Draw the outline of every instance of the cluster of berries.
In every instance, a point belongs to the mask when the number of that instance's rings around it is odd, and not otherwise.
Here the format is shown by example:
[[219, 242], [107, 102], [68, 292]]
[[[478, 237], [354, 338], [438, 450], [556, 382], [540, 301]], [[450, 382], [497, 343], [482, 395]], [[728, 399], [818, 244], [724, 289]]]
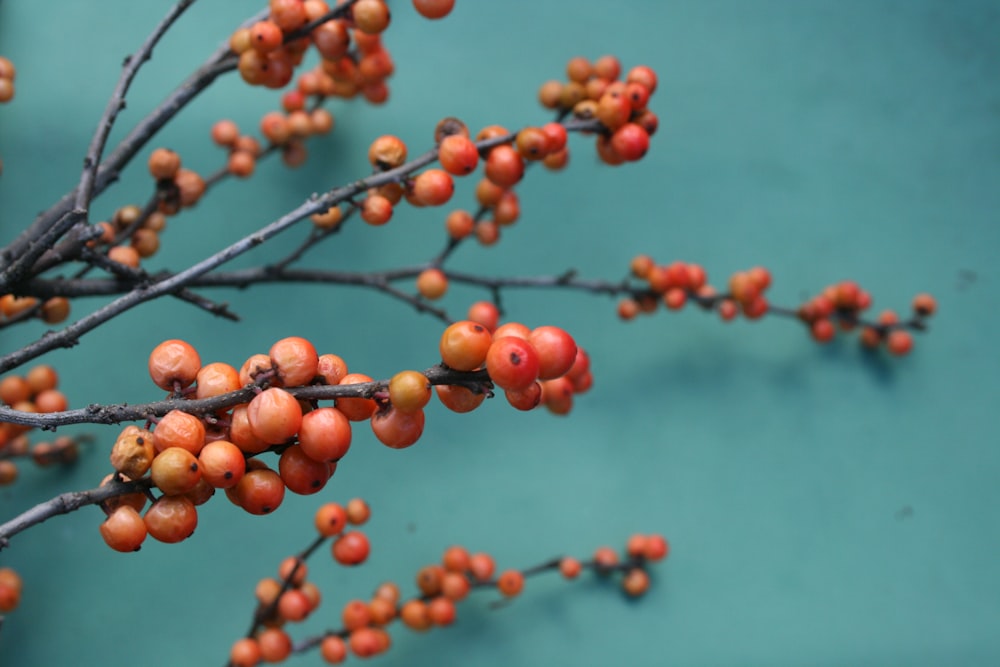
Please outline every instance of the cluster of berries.
[[836, 333], [835, 322], [842, 331], [850, 331], [861, 325], [860, 341], [866, 348], [874, 349], [884, 344], [887, 350], [894, 355], [905, 355], [912, 349], [913, 337], [910, 329], [923, 330], [925, 318], [930, 317], [937, 310], [936, 301], [930, 294], [917, 294], [912, 303], [913, 315], [911, 320], [903, 323], [896, 312], [887, 310], [880, 313], [875, 323], [863, 323], [860, 318], [861, 313], [870, 307], [872, 299], [870, 294], [853, 281], [843, 281], [826, 287], [819, 295], [815, 296], [799, 307], [796, 314], [809, 328], [814, 339], [822, 343], [832, 340]]
[[445, 627], [455, 623], [458, 605], [474, 590], [496, 590], [505, 598], [513, 598], [522, 592], [527, 577], [556, 570], [567, 580], [576, 579], [586, 568], [603, 578], [617, 572], [622, 573], [621, 588], [627, 596], [636, 597], [648, 591], [650, 584], [647, 564], [665, 559], [669, 553], [669, 543], [660, 535], [633, 534], [628, 540], [623, 558], [611, 547], [604, 546], [595, 550], [589, 561], [563, 556], [526, 570], [509, 569], [498, 572], [494, 558], [486, 552], [472, 553], [464, 547], [456, 545], [446, 548], [439, 562], [420, 567], [415, 579], [418, 595], [404, 601], [399, 585], [390, 581], [380, 584], [370, 599], [351, 599], [341, 609], [342, 627], [295, 645], [284, 625], [305, 620], [320, 605], [320, 592], [314, 583], [307, 581], [308, 571], [305, 561], [328, 538], [335, 538], [332, 549], [334, 559], [344, 565], [357, 565], [365, 560], [369, 551], [369, 542], [360, 531], [344, 532], [348, 524], [361, 524], [369, 518], [368, 505], [356, 498], [345, 507], [337, 503], [326, 503], [314, 514], [319, 539], [299, 555], [286, 558], [279, 566], [277, 578], [263, 578], [255, 588], [258, 604], [250, 634], [232, 644], [229, 663], [234, 667], [253, 667], [261, 662], [282, 662], [294, 652], [317, 647], [322, 658], [329, 664], [340, 664], [351, 654], [364, 659], [383, 653], [393, 644], [387, 628], [396, 619], [412, 631], [425, 632], [435, 627]]
[[[31, 427], [0, 421], [0, 486], [12, 484], [18, 476], [18, 469], [13, 459], [28, 456], [40, 467], [58, 463], [71, 463], [76, 460], [78, 452], [77, 442], [69, 436], [60, 436], [51, 442], [45, 441], [30, 445], [27, 433]], [[38, 365], [29, 370], [25, 376], [9, 375], [0, 380], [0, 403], [19, 411], [34, 413], [52, 413], [66, 410], [68, 405], [67, 398], [58, 388], [58, 375], [52, 367], [47, 365]]]
[[[383, 0], [358, 0], [340, 5], [333, 13], [325, 0], [269, 0], [270, 18], [234, 32], [230, 40], [230, 48], [239, 57], [238, 68], [243, 80], [252, 85], [261, 85], [271, 88], [282, 88], [293, 80], [295, 68], [300, 65], [309, 47], [314, 45], [320, 57], [320, 64], [302, 76], [300, 87], [308, 95], [334, 96], [348, 98], [362, 94], [369, 102], [379, 104], [388, 98], [388, 90], [385, 81], [394, 71], [392, 59], [382, 45], [380, 35], [390, 24], [390, 11]], [[322, 21], [308, 32], [304, 29], [318, 21]]]
[[168, 148], [157, 148], [151, 154], [148, 161], [148, 167], [151, 174], [156, 181], [159, 200], [158, 210], [166, 215], [175, 215], [180, 209], [194, 206], [206, 191], [206, 184], [203, 178], [193, 170], [182, 168], [180, 155]]
[[567, 82], [552, 80], [543, 84], [539, 91], [539, 100], [543, 106], [583, 120], [596, 119], [606, 129], [598, 135], [596, 146], [600, 159], [611, 166], [643, 158], [648, 149], [650, 138], [658, 129], [658, 117], [646, 107], [657, 86], [657, 75], [651, 67], [641, 65], [633, 67], [621, 81], [622, 67], [617, 57], [607, 55], [592, 62], [582, 57], [572, 58], [567, 65]]
[[925, 329], [924, 320], [936, 311], [936, 301], [930, 294], [919, 294], [913, 300], [913, 317], [904, 323], [894, 311], [884, 311], [874, 323], [863, 322], [859, 316], [872, 304], [872, 296], [852, 281], [843, 281], [829, 286], [794, 310], [772, 307], [764, 294], [771, 284], [771, 274], [766, 268], [758, 267], [734, 273], [729, 279], [727, 292], [722, 293], [707, 282], [707, 273], [701, 265], [677, 261], [667, 265], [657, 264], [649, 255], [638, 255], [631, 260], [631, 276], [643, 281], [641, 288], [629, 288], [630, 295], [618, 302], [617, 313], [622, 320], [631, 320], [640, 314], [655, 312], [661, 302], [670, 310], [679, 310], [691, 299], [704, 309], [717, 311], [723, 320], [729, 321], [741, 313], [748, 319], [757, 319], [769, 313], [795, 316], [808, 326], [811, 335], [817, 342], [826, 343], [834, 338], [837, 327], [846, 332], [861, 326], [860, 342], [867, 348], [876, 348], [883, 344], [890, 353], [900, 355], [908, 353], [914, 344], [911, 330]]
[[[240, 369], [220, 362], [203, 365], [196, 349], [182, 340], [168, 340], [155, 347], [149, 358], [149, 371], [154, 383], [178, 399], [212, 399], [253, 386], [256, 392], [250, 401], [226, 405], [206, 415], [175, 408], [157, 419], [151, 431], [134, 425], [123, 428], [112, 448], [109, 459], [116, 472], [104, 482], [146, 480], [163, 493], [144, 514], [146, 493], [130, 493], [105, 503], [107, 518], [100, 528], [105, 541], [117, 551], [137, 551], [148, 534], [165, 543], [185, 540], [197, 525], [197, 508], [221, 488], [232, 502], [252, 514], [269, 514], [282, 503], [286, 489], [305, 496], [322, 490], [352, 443], [352, 422], [368, 421], [377, 440], [392, 448], [405, 448], [415, 443], [424, 432], [424, 409], [434, 393], [426, 372], [402, 371], [383, 383], [361, 373], [349, 373], [343, 358], [333, 354], [320, 355], [309, 341], [296, 336], [277, 341], [266, 354], [253, 354]], [[588, 359], [569, 334], [557, 327], [545, 326], [532, 329], [514, 322], [497, 327], [498, 314], [493, 304], [476, 304], [471, 313], [490, 318], [487, 326], [470, 320], [456, 323], [444, 330], [439, 347], [444, 365], [439, 369], [464, 383], [438, 384], [437, 393], [444, 405], [456, 412], [467, 412], [480, 405], [494, 385], [504, 390], [509, 402], [522, 411], [543, 404], [561, 415], [571, 408], [573, 395], [592, 385]], [[298, 399], [291, 389], [312, 386], [339, 386], [333, 406], [319, 406], [317, 402]], [[279, 454], [277, 472], [255, 456], [269, 450]]]
[[[302, 622], [318, 608], [321, 602], [320, 590], [313, 581], [308, 581], [308, 568], [304, 560], [328, 539], [333, 539], [331, 552], [335, 561], [346, 566], [360, 565], [366, 560], [370, 551], [370, 545], [367, 536], [359, 530], [347, 530], [348, 526], [357, 526], [367, 522], [371, 511], [363, 499], [355, 498], [346, 504], [328, 503], [320, 507], [313, 517], [319, 537], [310, 548], [301, 554], [284, 559], [278, 569], [278, 578], [263, 578], [258, 583], [254, 592], [258, 603], [250, 635], [236, 641], [230, 650], [230, 664], [234, 667], [249, 667], [262, 661], [271, 663], [284, 661], [293, 651], [292, 639], [284, 629], [285, 624]], [[356, 637], [349, 637], [350, 648], [358, 655], [369, 656], [382, 651], [372, 648], [382, 645], [383, 638], [388, 648], [388, 635], [373, 637], [368, 633], [361, 633]], [[343, 611], [346, 620], [352, 607], [349, 602]], [[346, 644], [343, 648], [346, 656]]]

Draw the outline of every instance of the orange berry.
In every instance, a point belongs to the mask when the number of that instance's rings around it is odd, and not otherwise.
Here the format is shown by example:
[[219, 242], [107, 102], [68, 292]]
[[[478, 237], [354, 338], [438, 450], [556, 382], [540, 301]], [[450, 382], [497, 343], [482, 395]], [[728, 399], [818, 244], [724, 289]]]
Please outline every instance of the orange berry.
[[552, 326], [542, 326], [534, 329], [527, 338], [538, 354], [539, 360], [539, 370], [538, 379], [546, 380], [560, 377], [569, 371], [576, 359], [577, 351], [577, 346], [573, 338], [561, 328]]
[[439, 19], [445, 17], [452, 11], [455, 0], [412, 0], [415, 8], [420, 15], [429, 19]]
[[400, 617], [403, 623], [408, 627], [417, 631], [426, 631], [433, 625], [427, 604], [419, 599], [413, 599], [406, 602], [402, 607], [400, 611]]
[[272, 628], [266, 628], [259, 633], [256, 638], [260, 649], [261, 659], [265, 662], [276, 663], [285, 661], [292, 652], [292, 641], [289, 635], [284, 631], [279, 628], [270, 627]]
[[388, 26], [390, 21], [390, 11], [383, 0], [358, 0], [351, 8], [353, 20], [358, 30], [369, 35], [381, 34]]
[[818, 319], [812, 323], [810, 329], [812, 337], [819, 343], [825, 343], [831, 341], [835, 334], [835, 329], [833, 323], [827, 319]]
[[518, 595], [524, 587], [524, 577], [522, 573], [516, 570], [508, 570], [501, 573], [498, 578], [497, 583], [498, 590], [505, 596], [510, 597]]
[[349, 531], [340, 535], [334, 542], [332, 546], [332, 553], [335, 560], [342, 565], [351, 566], [359, 565], [365, 561], [369, 555], [370, 547], [368, 539], [364, 534], [358, 531]]
[[251, 429], [258, 438], [270, 444], [279, 444], [283, 443], [296, 434], [301, 424], [302, 418], [302, 408], [294, 397], [283, 389], [272, 387], [255, 396], [247, 408], [247, 415]]
[[446, 597], [442, 596], [436, 596], [428, 604], [428, 614], [433, 624], [440, 626], [447, 626], [452, 624], [456, 617], [456, 608], [454, 602]]
[[314, 522], [317, 529], [320, 534], [325, 537], [330, 537], [338, 534], [344, 530], [348, 523], [347, 513], [343, 506], [337, 503], [328, 503], [321, 506], [316, 512], [314, 516]]
[[208, 398], [232, 392], [242, 388], [238, 371], [231, 365], [220, 362], [213, 362], [201, 368], [196, 375], [196, 390], [195, 397], [199, 399]]
[[230, 663], [235, 667], [254, 667], [261, 661], [261, 654], [259, 646], [255, 639], [245, 637], [238, 640], [232, 645], [230, 653]]
[[165, 341], [156, 347], [150, 354], [148, 365], [150, 375], [154, 383], [161, 388], [173, 392], [177, 383], [182, 389], [194, 382], [201, 367], [201, 361], [199, 355], [193, 347], [184, 341], [173, 339]]
[[361, 600], [356, 599], [346, 602], [342, 611], [342, 620], [344, 628], [348, 630], [353, 630], [370, 625], [371, 620], [371, 616], [368, 604]]
[[571, 557], [565, 557], [560, 560], [559, 566], [560, 572], [565, 579], [574, 579], [582, 572], [582, 565], [579, 560]]
[[643, 557], [652, 561], [658, 561], [666, 558], [669, 554], [670, 549], [669, 544], [663, 536], [654, 534], [647, 536]]
[[310, 411], [304, 415], [298, 432], [299, 444], [304, 454], [317, 461], [328, 462], [336, 462], [346, 454], [351, 444], [352, 432], [349, 420], [338, 408], [325, 407]]
[[467, 211], [458, 209], [449, 213], [445, 220], [445, 224], [446, 230], [451, 238], [457, 240], [465, 238], [471, 234], [475, 227], [475, 221], [471, 214]]
[[113, 549], [120, 552], [127, 552], [138, 551], [147, 535], [147, 530], [145, 522], [134, 507], [127, 505], [121, 505], [110, 514], [100, 526], [100, 530], [103, 540]]
[[370, 509], [367, 503], [362, 498], [353, 498], [348, 503], [346, 509], [348, 522], [354, 525], [360, 525], [365, 523], [370, 517]]
[[394, 407], [403, 412], [414, 412], [426, 406], [431, 397], [431, 385], [424, 374], [417, 371], [401, 371], [390, 380], [388, 388], [390, 401]]
[[905, 355], [912, 349], [913, 341], [912, 335], [908, 331], [901, 329], [894, 329], [887, 334], [886, 341], [887, 349], [893, 354], [899, 356]]
[[194, 531], [197, 525], [197, 511], [194, 504], [186, 497], [182, 495], [175, 496], [163, 496], [156, 500], [146, 512], [143, 518], [149, 535], [161, 542], [170, 543], [179, 542], [189, 537]]
[[487, 330], [491, 332], [495, 331], [499, 323], [500, 314], [499, 310], [495, 304], [487, 301], [480, 301], [471, 305], [467, 313], [468, 320], [483, 325]]
[[272, 513], [284, 500], [285, 486], [280, 476], [274, 471], [266, 467], [249, 469], [236, 485], [227, 490], [227, 495], [248, 513], [256, 515], [262, 515]]
[[181, 160], [178, 154], [170, 149], [162, 148], [157, 148], [151, 154], [148, 161], [148, 167], [151, 174], [156, 180], [167, 180], [174, 179], [180, 168], [181, 164]]
[[171, 447], [182, 448], [196, 455], [200, 452], [205, 443], [205, 425], [198, 417], [175, 409], [163, 416], [157, 424], [153, 434], [156, 451], [161, 452]]
[[466, 175], [475, 170], [479, 160], [479, 153], [474, 143], [468, 136], [461, 134], [452, 134], [442, 139], [438, 148], [438, 158], [443, 169], [448, 173], [460, 176]]
[[218, 145], [226, 147], [232, 147], [236, 142], [240, 136], [238, 127], [235, 122], [227, 119], [216, 121], [211, 130], [211, 139]]
[[133, 425], [129, 425], [122, 430], [111, 450], [110, 459], [112, 466], [121, 473], [133, 479], [137, 479], [145, 475], [151, 465], [156, 452], [154, 448], [154, 435], [150, 432]]
[[447, 291], [449, 282], [447, 277], [444, 272], [437, 268], [429, 268], [422, 271], [418, 276], [416, 282], [417, 289], [421, 296], [430, 300], [435, 300], [443, 297]]
[[153, 460], [151, 467], [152, 483], [168, 496], [176, 496], [192, 490], [201, 478], [201, 470], [196, 457], [188, 450], [178, 447], [169, 447], [158, 454]]
[[512, 390], [527, 389], [538, 377], [540, 366], [538, 354], [529, 341], [512, 336], [502, 336], [494, 339], [487, 353], [486, 364], [491, 380], [500, 388]]
[[336, 635], [329, 635], [324, 637], [320, 644], [320, 653], [322, 658], [327, 662], [331, 664], [338, 664], [344, 661], [347, 656], [347, 646], [343, 639]]
[[376, 139], [370, 146], [368, 154], [369, 161], [375, 169], [388, 170], [400, 166], [406, 161], [407, 153], [406, 145], [397, 137], [390, 135], [384, 135]]
[[294, 445], [284, 450], [280, 456], [278, 469], [282, 481], [289, 490], [300, 495], [309, 495], [321, 491], [335, 470], [336, 464], [331, 464], [314, 460], [305, 454], [299, 445]]
[[[373, 399], [367, 398], [348, 397], [346, 398], [337, 398], [335, 404], [336, 408], [340, 410], [350, 421], [361, 421], [370, 419], [377, 406]], [[343, 377], [340, 383], [342, 385], [347, 385], [372, 382], [373, 380], [370, 376], [358, 373], [352, 373]]]
[[251, 48], [263, 53], [275, 50], [281, 46], [283, 41], [283, 36], [281, 28], [272, 21], [265, 20], [256, 23], [250, 27], [250, 36]]
[[493, 575], [495, 567], [494, 559], [488, 554], [480, 552], [471, 555], [469, 558], [469, 571], [476, 580], [482, 582], [490, 580]]
[[434, 564], [423, 567], [416, 575], [416, 582], [423, 595], [432, 596], [439, 594], [441, 589], [445, 570], [442, 566]]
[[289, 387], [305, 385], [311, 382], [317, 374], [318, 362], [318, 355], [312, 343], [302, 337], [288, 337], [278, 341], [269, 349], [269, 356], [273, 366], [284, 386]]
[[396, 449], [406, 448], [416, 443], [422, 434], [425, 420], [424, 410], [420, 409], [410, 412], [404, 412], [391, 406], [388, 408], [377, 411], [371, 418], [371, 427], [378, 440], [387, 446]]
[[485, 361], [493, 339], [487, 327], [472, 321], [467, 320], [454, 323], [446, 328], [441, 337], [439, 345], [439, 349], [443, 362], [451, 368], [461, 371], [471, 371], [481, 367]]
[[362, 203], [360, 215], [365, 222], [373, 226], [379, 226], [385, 224], [391, 219], [393, 212], [393, 205], [390, 200], [381, 195], [375, 194], [369, 194]]
[[198, 455], [199, 464], [201, 469], [203, 479], [216, 488], [229, 488], [236, 485], [246, 472], [246, 465], [243, 453], [234, 443], [224, 440], [217, 440], [206, 444]]
[[925, 317], [933, 315], [936, 311], [937, 307], [936, 300], [930, 294], [922, 293], [913, 298], [913, 310], [918, 316]]
[[649, 576], [646, 571], [641, 568], [633, 568], [627, 572], [622, 581], [622, 587], [626, 594], [632, 597], [636, 597], [641, 595], [648, 591], [650, 584]]
[[416, 176], [412, 182], [412, 195], [421, 205], [432, 206], [442, 205], [450, 199], [454, 192], [454, 183], [448, 172], [441, 169], [427, 169]]
[[469, 412], [479, 407], [486, 398], [486, 394], [482, 392], [477, 393], [463, 386], [437, 385], [435, 388], [439, 399], [444, 406], [453, 412], [462, 413]]
[[524, 173], [524, 160], [515, 149], [508, 145], [501, 145], [493, 148], [487, 157], [485, 170], [486, 176], [490, 181], [502, 188], [507, 188], [511, 187], [520, 181]]

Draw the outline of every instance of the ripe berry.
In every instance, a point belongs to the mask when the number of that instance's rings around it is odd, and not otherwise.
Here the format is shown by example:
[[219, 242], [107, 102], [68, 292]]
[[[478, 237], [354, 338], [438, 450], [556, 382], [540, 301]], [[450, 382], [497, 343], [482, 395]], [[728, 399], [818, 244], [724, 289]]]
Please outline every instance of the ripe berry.
[[268, 514], [275, 510], [280, 505], [284, 498], [285, 486], [280, 476], [274, 471], [266, 467], [249, 470], [235, 486], [227, 490], [227, 495], [246, 511], [251, 514], [258, 515]]
[[440, 19], [446, 16], [452, 11], [455, 0], [412, 0], [415, 8], [420, 15], [429, 19]]
[[507, 145], [500, 145], [491, 149], [486, 161], [485, 173], [489, 180], [501, 188], [509, 188], [519, 182], [523, 176], [525, 167], [523, 158], [515, 149]]
[[282, 481], [289, 490], [300, 495], [308, 495], [318, 492], [324, 487], [334, 471], [336, 464], [330, 464], [312, 459], [303, 452], [300, 446], [294, 445], [286, 449], [281, 455], [279, 461], [279, 473]]
[[524, 577], [522, 573], [516, 570], [507, 570], [500, 574], [497, 581], [498, 590], [506, 597], [513, 597], [520, 593], [524, 585]]
[[[340, 410], [350, 421], [361, 421], [370, 419], [376, 408], [376, 404], [374, 400], [369, 398], [348, 397], [346, 398], [337, 398], [335, 404], [336, 408]], [[343, 377], [340, 383], [342, 385], [347, 385], [371, 382], [374, 381], [370, 376], [358, 373], [352, 373]]]
[[302, 409], [297, 400], [290, 394], [282, 389], [272, 387], [255, 396], [247, 408], [247, 415], [251, 429], [258, 438], [270, 444], [281, 444], [296, 434], [301, 424], [302, 418]]
[[468, 174], [475, 170], [479, 159], [479, 153], [474, 143], [468, 136], [460, 134], [453, 134], [443, 138], [438, 149], [438, 157], [442, 167], [448, 173], [460, 176]]
[[422, 409], [407, 413], [393, 407], [386, 409], [380, 410], [371, 416], [371, 427], [378, 440], [387, 446], [396, 449], [406, 448], [417, 442], [422, 434], [425, 420], [425, 416]]
[[153, 484], [168, 496], [180, 495], [192, 490], [201, 478], [201, 470], [196, 457], [190, 451], [177, 447], [170, 447], [159, 453], [152, 462], [151, 473]]
[[332, 546], [332, 553], [335, 560], [342, 565], [352, 566], [361, 564], [367, 559], [370, 549], [370, 545], [367, 537], [359, 531], [350, 531], [340, 535], [334, 542]]
[[513, 390], [527, 389], [538, 377], [540, 366], [538, 354], [534, 347], [526, 340], [512, 336], [505, 336], [494, 339], [487, 353], [486, 364], [491, 380], [498, 386], [504, 389]]
[[205, 444], [198, 456], [203, 479], [216, 488], [230, 488], [238, 483], [245, 473], [246, 469], [245, 459], [241, 450], [234, 443], [224, 440], [218, 440]]
[[403, 412], [411, 413], [423, 408], [429, 402], [431, 395], [431, 385], [424, 374], [417, 371], [403, 371], [398, 373], [390, 380], [388, 388], [390, 401], [395, 408]]
[[305, 454], [316, 461], [329, 462], [336, 462], [346, 454], [351, 444], [352, 432], [349, 420], [339, 409], [330, 407], [325, 407], [310, 411], [304, 415], [298, 432], [299, 444]]
[[272, 364], [284, 386], [289, 387], [305, 385], [311, 382], [316, 375], [318, 364], [318, 355], [312, 343], [302, 337], [288, 337], [278, 341], [270, 348], [269, 355]]
[[149, 535], [161, 542], [170, 543], [176, 543], [188, 538], [194, 531], [197, 525], [197, 511], [194, 504], [186, 496], [163, 496], [156, 500], [146, 512], [143, 518]]
[[418, 275], [416, 282], [417, 289], [421, 296], [430, 300], [435, 300], [441, 298], [447, 292], [448, 286], [448, 279], [444, 272], [437, 268], [427, 268]]
[[439, 345], [439, 349], [443, 362], [451, 368], [461, 371], [471, 371], [481, 367], [485, 360], [493, 339], [487, 327], [472, 321], [465, 320], [454, 323], [446, 328], [441, 337]]
[[154, 383], [161, 388], [168, 391], [173, 391], [176, 383], [182, 387], [187, 387], [196, 379], [198, 371], [201, 367], [201, 361], [198, 354], [192, 346], [182, 340], [167, 340], [156, 347], [150, 354], [148, 366], [150, 375]]
[[338, 534], [344, 530], [348, 523], [348, 518], [347, 513], [343, 506], [337, 503], [328, 503], [321, 506], [316, 512], [314, 516], [314, 522], [319, 534], [325, 537], [330, 537]]
[[134, 507], [127, 505], [121, 505], [110, 514], [100, 526], [100, 532], [105, 542], [113, 549], [120, 552], [127, 552], [138, 551], [147, 535], [147, 530], [145, 522]]

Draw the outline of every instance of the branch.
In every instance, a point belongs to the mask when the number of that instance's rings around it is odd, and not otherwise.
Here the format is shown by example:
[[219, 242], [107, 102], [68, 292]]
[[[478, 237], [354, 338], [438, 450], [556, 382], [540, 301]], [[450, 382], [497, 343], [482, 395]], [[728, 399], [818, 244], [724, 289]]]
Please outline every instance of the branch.
[[0, 526], [0, 551], [9, 545], [9, 539], [15, 535], [54, 516], [70, 513], [84, 506], [99, 503], [114, 497], [149, 490], [152, 479], [147, 478], [124, 483], [114, 479], [103, 486], [85, 491], [68, 492], [41, 503]]
[[52, 225], [42, 225], [37, 236], [32, 231], [35, 225], [29, 226], [27, 245], [0, 275], [0, 291], [21, 280], [34, 262], [64, 234], [79, 222], [86, 220], [90, 202], [94, 194], [100, 158], [108, 136], [119, 113], [125, 106], [125, 96], [134, 78], [143, 64], [150, 59], [153, 48], [179, 16], [192, 4], [195, 0], [180, 0], [154, 30], [134, 55], [126, 58], [122, 74], [96, 130], [84, 160], [84, 169], [75, 192], [72, 209], [62, 212]]

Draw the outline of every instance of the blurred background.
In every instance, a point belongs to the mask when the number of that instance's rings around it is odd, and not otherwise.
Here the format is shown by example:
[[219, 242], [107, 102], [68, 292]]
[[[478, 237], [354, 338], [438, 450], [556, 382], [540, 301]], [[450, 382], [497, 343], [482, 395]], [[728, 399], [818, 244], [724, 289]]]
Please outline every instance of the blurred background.
[[[24, 600], [0, 632], [2, 665], [100, 664], [221, 665], [252, 617], [254, 584], [313, 538], [312, 513], [321, 502], [364, 496], [372, 506], [370, 562], [354, 571], [338, 567], [322, 552], [309, 563], [325, 602], [295, 636], [340, 626], [340, 605], [391, 578], [412, 594], [414, 573], [453, 543], [495, 555], [499, 567], [525, 567], [563, 553], [585, 558], [600, 544], [621, 547], [632, 532], [662, 532], [673, 544], [670, 559], [653, 567], [653, 588], [635, 603], [606, 581], [534, 578], [514, 603], [491, 610], [492, 595], [479, 593], [460, 606], [456, 625], [419, 636], [398, 626], [383, 665], [985, 665], [1000, 662], [1000, 532], [997, 519], [1000, 461], [995, 423], [1000, 357], [996, 351], [1000, 190], [1000, 8], [995, 2], [727, 0], [617, 3], [460, 0], [448, 20], [426, 22], [404, 0], [392, 0], [393, 22], [383, 38], [397, 65], [388, 105], [334, 101], [335, 131], [309, 144], [310, 160], [296, 171], [269, 159], [249, 182], [226, 180], [193, 210], [172, 219], [149, 269], [182, 269], [278, 217], [310, 195], [367, 175], [366, 147], [379, 134], [399, 135], [417, 153], [432, 145], [434, 123], [451, 114], [478, 128], [494, 122], [513, 128], [549, 121], [535, 94], [547, 79], [562, 79], [569, 57], [617, 54], [625, 67], [648, 64], [660, 75], [651, 106], [662, 122], [644, 161], [614, 169], [599, 163], [590, 138], [572, 138], [570, 168], [558, 174], [535, 168], [518, 188], [523, 216], [492, 249], [466, 243], [449, 266], [503, 276], [556, 274], [575, 267], [584, 278], [620, 279], [634, 254], [703, 263], [713, 283], [759, 263], [773, 271], [772, 302], [792, 306], [839, 279], [855, 279], [874, 296], [874, 309], [907, 312], [914, 293], [932, 291], [941, 309], [906, 359], [864, 353], [850, 335], [819, 348], [796, 322], [776, 318], [727, 324], [694, 308], [621, 323], [609, 298], [554, 291], [508, 291], [504, 302], [513, 320], [563, 326], [591, 353], [595, 385], [568, 417], [516, 412], [500, 398], [465, 416], [430, 407], [424, 437], [409, 450], [390, 451], [359, 423], [351, 451], [320, 495], [287, 498], [273, 516], [251, 517], [218, 496], [201, 509], [197, 534], [176, 546], [147, 541], [139, 554], [114, 554], [99, 538], [100, 511], [89, 507], [16, 536], [0, 560], [24, 576]], [[210, 293], [244, 318], [238, 326], [169, 299], [139, 307], [42, 361], [56, 365], [71, 406], [161, 399], [146, 371], [147, 353], [164, 338], [185, 338], [206, 361], [241, 362], [286, 335], [302, 335], [374, 378], [436, 363], [441, 323], [380, 295], [350, 288], [263, 286]], [[83, 154], [127, 55], [137, 48], [171, 3], [106, 2], [0, 3], [0, 52], [18, 66], [17, 98], [0, 108], [0, 241], [5, 242], [77, 182]], [[155, 145], [178, 150], [186, 166], [208, 174], [225, 160], [208, 136], [213, 121], [231, 117], [246, 131], [279, 102], [276, 92], [249, 88], [231, 73], [192, 103], [93, 206], [94, 220], [151, 194], [145, 159]], [[200, 1], [176, 24], [139, 75], [111, 139], [116, 142], [257, 8]], [[445, 211], [402, 208], [384, 228], [353, 223], [306, 259], [306, 266], [379, 270], [428, 260], [441, 249]], [[0, 521], [64, 490], [92, 488], [106, 473], [116, 427], [82, 426], [64, 430], [96, 438], [73, 468], [42, 470], [26, 464], [16, 485], [0, 489]], [[255, 266], [296, 246], [307, 230], [299, 226], [232, 265]], [[486, 293], [454, 287], [442, 302], [456, 317]], [[36, 325], [0, 332], [0, 350], [13, 350], [45, 331]], [[460, 184], [452, 204], [472, 207], [472, 179]], [[73, 320], [100, 303], [75, 302]], [[315, 653], [292, 664], [321, 664]]]

